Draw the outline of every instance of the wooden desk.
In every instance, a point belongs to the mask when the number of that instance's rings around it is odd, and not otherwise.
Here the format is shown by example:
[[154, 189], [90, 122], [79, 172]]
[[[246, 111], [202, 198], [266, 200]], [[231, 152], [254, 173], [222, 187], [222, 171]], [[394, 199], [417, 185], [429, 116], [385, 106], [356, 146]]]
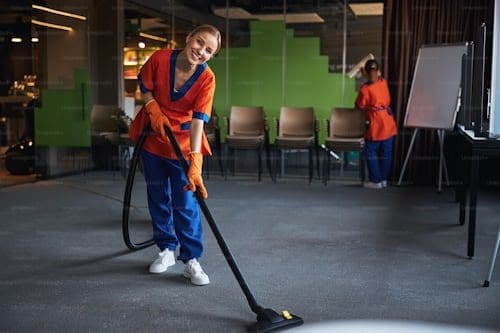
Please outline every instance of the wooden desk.
[[457, 198], [460, 204], [459, 219], [460, 224], [464, 226], [467, 213], [469, 222], [468, 227], [467, 256], [471, 259], [474, 255], [475, 245], [476, 214], [477, 200], [477, 195], [479, 183], [479, 161], [494, 156], [500, 156], [500, 139], [479, 137], [475, 137], [473, 131], [465, 130], [459, 126], [458, 132], [461, 134], [463, 145], [460, 150], [462, 153], [463, 162], [462, 177], [462, 183], [456, 186], [456, 192]]

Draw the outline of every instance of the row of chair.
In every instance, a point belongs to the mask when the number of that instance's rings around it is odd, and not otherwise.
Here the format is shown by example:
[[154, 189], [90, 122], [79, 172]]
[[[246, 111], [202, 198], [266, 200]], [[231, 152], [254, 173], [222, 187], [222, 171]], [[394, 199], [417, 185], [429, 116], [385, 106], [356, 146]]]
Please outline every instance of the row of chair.
[[[230, 111], [229, 118], [225, 118], [227, 131], [226, 139], [225, 164], [225, 178], [231, 161], [231, 166], [234, 173], [234, 150], [256, 150], [258, 163], [258, 179], [261, 180], [262, 168], [262, 154], [265, 150], [266, 161], [271, 177], [275, 182], [278, 167], [272, 165], [271, 161], [283, 161], [276, 156], [285, 150], [307, 150], [309, 159], [309, 182], [312, 182], [314, 167], [313, 157], [315, 153], [317, 173], [320, 174], [318, 135], [319, 128], [313, 107], [281, 107], [280, 115], [276, 122], [277, 135], [274, 144], [274, 150], [275, 158], [271, 159], [271, 152], [269, 140], [269, 128], [263, 107], [233, 106]], [[362, 111], [352, 108], [332, 108], [330, 119], [327, 122], [327, 135], [324, 146], [326, 154], [323, 160], [323, 178], [325, 185], [328, 179], [331, 160], [331, 151], [337, 152], [358, 151], [360, 158], [360, 175], [364, 181], [364, 141], [363, 137], [366, 129], [365, 115]], [[220, 129], [217, 116], [213, 115], [210, 123], [206, 126], [205, 131], [211, 145], [220, 153]], [[221, 171], [223, 170], [221, 159], [219, 159]]]
[[[319, 177], [320, 171], [318, 137], [319, 126], [312, 107], [301, 108], [281, 107], [279, 118], [275, 121], [277, 135], [274, 144], [275, 149], [270, 150], [269, 133], [269, 128], [263, 107], [233, 106], [230, 111], [229, 117], [225, 117], [227, 132], [224, 158], [222, 158], [220, 129], [218, 116], [214, 111], [211, 120], [205, 128], [205, 133], [217, 157], [221, 171], [227, 179], [227, 170], [231, 169], [234, 174], [235, 167], [235, 150], [253, 150], [257, 151], [258, 175], [259, 182], [261, 180], [263, 156], [265, 152], [265, 160], [272, 179], [275, 180], [279, 169], [283, 169], [283, 159], [277, 157], [284, 151], [295, 150], [307, 150], [309, 159], [309, 181], [312, 181], [314, 166], [314, 154], [316, 158], [316, 167]], [[131, 145], [130, 140], [126, 140], [127, 124], [122, 120], [123, 112], [118, 107], [99, 105], [94, 105], [91, 114], [92, 144], [94, 152], [95, 163], [105, 163], [107, 169], [114, 169], [112, 161], [118, 160], [120, 164], [126, 165], [130, 154], [127, 147]], [[350, 151], [360, 151], [360, 166], [364, 165], [363, 155], [365, 120], [363, 112], [349, 108], [333, 108], [327, 124], [327, 135], [324, 146], [326, 154], [323, 160], [323, 178], [324, 182], [328, 181], [331, 159], [330, 151], [338, 153]], [[364, 167], [360, 167], [360, 177], [364, 180]], [[127, 167], [119, 168], [126, 172]], [[276, 155], [271, 158], [271, 153]]]

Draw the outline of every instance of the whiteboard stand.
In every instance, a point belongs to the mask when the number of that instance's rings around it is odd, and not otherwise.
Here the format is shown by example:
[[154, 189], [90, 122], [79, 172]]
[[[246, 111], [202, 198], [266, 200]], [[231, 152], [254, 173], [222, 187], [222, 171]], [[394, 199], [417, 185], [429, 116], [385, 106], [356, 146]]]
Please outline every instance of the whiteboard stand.
[[408, 150], [403, 165], [397, 185], [400, 186], [403, 178], [410, 155], [413, 148], [413, 147], [418, 130], [418, 128], [414, 128], [412, 136]]
[[462, 89], [463, 81], [467, 81], [464, 77], [468, 72], [463, 71], [464, 55], [471, 55], [472, 43], [464, 42], [455, 44], [423, 45], [419, 50], [411, 88], [408, 100], [404, 124], [404, 128], [414, 128], [409, 148], [403, 166], [398, 183], [401, 184], [417, 134], [419, 129], [435, 129], [439, 142], [439, 163], [438, 192], [441, 192], [442, 186], [443, 170], [448, 186], [449, 182], [444, 153], [444, 131], [454, 131], [457, 114], [461, 107]]
[[[449, 180], [444, 152], [444, 129], [437, 129], [436, 135], [437, 133], [440, 148], [439, 165], [438, 188], [439, 194], [442, 190], [442, 177], [443, 169], [445, 175], [446, 183], [449, 187]], [[418, 132], [418, 128], [414, 128], [411, 139], [407, 154], [404, 161], [402, 169], [397, 185], [400, 186], [409, 160], [409, 158], [415, 142], [416, 136]]]

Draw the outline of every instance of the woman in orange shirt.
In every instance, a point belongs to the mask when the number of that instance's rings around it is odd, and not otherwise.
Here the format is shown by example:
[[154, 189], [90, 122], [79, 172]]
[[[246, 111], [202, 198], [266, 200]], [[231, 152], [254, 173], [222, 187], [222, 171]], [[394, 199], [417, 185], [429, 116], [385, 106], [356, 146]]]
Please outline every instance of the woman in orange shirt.
[[[177, 259], [185, 263], [184, 276], [196, 285], [206, 285], [210, 280], [198, 261], [203, 252], [203, 237], [199, 207], [193, 192], [199, 190], [205, 199], [208, 195], [201, 175], [203, 155], [212, 153], [203, 131], [203, 125], [210, 117], [215, 89], [215, 75], [206, 64], [221, 48], [221, 36], [218, 29], [209, 25], [201, 25], [193, 30], [186, 38], [186, 47], [181, 50], [160, 50], [154, 53], [141, 68], [138, 80], [145, 106], [134, 120], [129, 131], [131, 138], [137, 140], [145, 125], [149, 122], [153, 131], [145, 140], [143, 148], [144, 175], [146, 180], [148, 204], [153, 226], [153, 238], [160, 251], [158, 256], [149, 267], [150, 273], [162, 273], [175, 264], [175, 251], [180, 244]], [[168, 126], [174, 134], [189, 165], [189, 170], [186, 176], [164, 131], [164, 126]]]
[[386, 80], [379, 75], [379, 68], [376, 60], [368, 60], [364, 66], [365, 74], [369, 81], [361, 86], [356, 102], [356, 107], [364, 111], [369, 125], [365, 135], [365, 152], [370, 181], [364, 184], [365, 187], [379, 189], [387, 186], [387, 181], [389, 177], [391, 169], [394, 137], [397, 133], [396, 125], [390, 107], [390, 96]]

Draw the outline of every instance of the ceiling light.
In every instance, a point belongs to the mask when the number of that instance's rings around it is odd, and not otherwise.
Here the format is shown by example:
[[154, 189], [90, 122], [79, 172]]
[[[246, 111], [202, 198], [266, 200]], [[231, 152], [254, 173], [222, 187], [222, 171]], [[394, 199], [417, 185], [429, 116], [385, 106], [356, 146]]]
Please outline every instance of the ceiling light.
[[[294, 24], [301, 23], [325, 23], [322, 17], [316, 13], [294, 13], [286, 14], [286, 23]], [[283, 20], [283, 14], [262, 14], [260, 15], [252, 15], [252, 19], [253, 18], [265, 21], [274, 21], [279, 20], [277, 21]]]
[[32, 37], [31, 40], [31, 42], [39, 42], [39, 38], [37, 37]]
[[33, 19], [31, 20], [32, 24], [33, 24], [47, 27], [57, 29], [68, 31], [73, 31], [73, 28], [66, 26], [54, 24], [46, 22], [40, 21]]
[[382, 2], [378, 2], [380, 3], [365, 3], [349, 4], [349, 6], [353, 12], [356, 16], [379, 16], [383, 15], [383, 10], [384, 6]]
[[44, 11], [55, 14], [65, 16], [74, 18], [82, 20], [86, 21], [84, 20], [88, 19], [84, 16], [58, 10], [47, 7], [42, 6], [34, 4], [33, 3], [32, 8]]
[[[226, 9], [225, 7], [221, 7], [213, 9], [213, 13], [218, 16], [225, 18], [234, 19], [247, 20], [254, 19], [266, 21], [283, 21], [283, 14], [257, 14], [255, 15], [250, 13], [244, 9], [239, 7], [230, 7]], [[294, 13], [286, 14], [286, 23], [324, 23], [324, 20], [321, 16], [314, 12], [310, 13]]]
[[22, 42], [22, 38], [18, 37], [12, 37], [11, 40], [12, 43], [20, 43]]
[[165, 38], [154, 35], [149, 34], [141, 32], [140, 31], [139, 36], [150, 39], [158, 41], [167, 42], [167, 38]]
[[142, 42], [138, 42], [138, 47], [142, 49], [146, 47], [145, 43], [141, 41]]
[[165, 30], [170, 27], [170, 25], [165, 23], [165, 22], [158, 18], [143, 18], [141, 17], [140, 23], [140, 27], [142, 31], [149, 31], [157, 29], [161, 29]]
[[222, 7], [218, 8], [215, 8], [213, 11], [214, 14], [221, 17], [226, 18], [226, 14], [229, 19], [251, 19], [254, 17], [249, 12], [242, 8], [238, 7], [229, 7], [226, 11], [226, 7]]

